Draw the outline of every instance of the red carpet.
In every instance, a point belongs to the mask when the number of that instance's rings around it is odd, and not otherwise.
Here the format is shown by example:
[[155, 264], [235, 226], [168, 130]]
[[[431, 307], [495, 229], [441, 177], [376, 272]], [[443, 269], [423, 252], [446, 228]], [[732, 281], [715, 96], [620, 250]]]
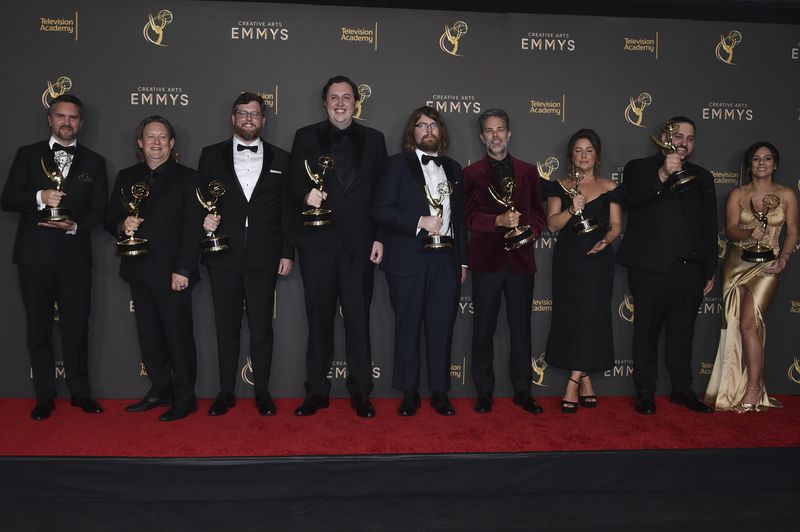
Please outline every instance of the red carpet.
[[124, 413], [123, 408], [132, 401], [104, 400], [105, 414], [87, 415], [60, 399], [51, 419], [36, 422], [29, 419], [32, 399], [0, 399], [0, 456], [242, 457], [277, 456], [474, 453], [670, 449], [800, 447], [800, 396], [782, 397], [785, 407], [757, 414], [738, 415], [733, 413], [697, 414], [669, 403], [668, 398], [658, 397], [658, 415], [644, 417], [633, 412], [631, 397], [602, 397], [596, 411], [581, 409], [575, 416], [560, 413], [558, 398], [542, 398], [545, 414], [535, 416], [522, 411], [507, 398], [496, 399], [494, 411], [486, 416], [472, 412], [473, 399], [453, 399], [457, 415], [449, 418], [436, 415], [423, 398], [423, 407], [414, 418], [400, 418], [396, 413], [399, 399], [375, 399], [378, 416], [370, 420], [357, 418], [347, 399], [332, 400], [331, 407], [305, 419], [292, 415], [299, 399], [278, 399], [278, 415], [268, 418], [258, 416], [253, 400], [241, 400], [226, 416], [214, 418], [205, 415], [211, 400], [200, 400], [199, 412], [177, 422], [165, 423], [156, 420], [162, 409], [139, 414]]

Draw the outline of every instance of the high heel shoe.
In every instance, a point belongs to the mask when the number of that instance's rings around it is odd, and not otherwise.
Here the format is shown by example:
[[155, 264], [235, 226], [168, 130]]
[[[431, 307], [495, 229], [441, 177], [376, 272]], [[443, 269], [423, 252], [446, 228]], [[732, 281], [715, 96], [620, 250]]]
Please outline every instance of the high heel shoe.
[[[562, 398], [561, 405], [562, 413], [571, 414], [576, 414], [578, 407], [578, 402], [570, 401]], [[570, 377], [568, 380], [578, 385], [578, 391], [580, 388], [580, 382], [575, 380]]]
[[763, 393], [763, 389], [761, 386], [753, 387], [748, 385], [747, 390], [757, 390], [760, 392], [758, 396], [758, 402], [752, 403], [746, 403], [742, 402], [732, 407], [732, 410], [740, 414], [748, 413], [752, 412], [757, 413], [763, 411], [763, 408], [760, 404]]
[[[585, 408], [597, 408], [597, 395], [580, 395], [580, 382], [579, 384], [579, 401], [581, 406]], [[584, 378], [588, 377], [588, 373], [583, 373], [580, 378], [581, 382]]]

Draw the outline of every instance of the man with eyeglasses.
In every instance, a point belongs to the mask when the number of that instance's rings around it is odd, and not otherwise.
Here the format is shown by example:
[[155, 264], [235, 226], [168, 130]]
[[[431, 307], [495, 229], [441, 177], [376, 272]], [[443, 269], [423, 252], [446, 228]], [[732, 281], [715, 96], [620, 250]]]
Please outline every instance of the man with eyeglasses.
[[[372, 418], [377, 414], [369, 398], [373, 388], [369, 317], [374, 281], [374, 265], [381, 262], [383, 249], [370, 213], [373, 199], [373, 186], [387, 155], [383, 133], [353, 121], [353, 114], [360, 95], [354, 82], [343, 75], [329, 78], [322, 91], [322, 99], [327, 115], [327, 120], [299, 129], [296, 133], [291, 154], [289, 192], [296, 206], [296, 216], [290, 233], [292, 243], [298, 247], [301, 274], [303, 279], [309, 333], [306, 360], [305, 401], [294, 412], [299, 416], [308, 416], [329, 405], [330, 382], [328, 376], [334, 356], [334, 322], [337, 298], [340, 303], [344, 320], [347, 373], [346, 387], [351, 397], [351, 404], [359, 417]], [[304, 212], [314, 208], [330, 210], [330, 222], [312, 226]], [[323, 187], [314, 182], [309, 174], [323, 175]]]
[[233, 137], [202, 149], [198, 167], [204, 185], [200, 191], [209, 198], [206, 187], [212, 180], [221, 182], [226, 192], [217, 200], [218, 215], [207, 214], [202, 227], [209, 233], [217, 231], [228, 238], [228, 250], [203, 254], [202, 261], [208, 268], [214, 306], [220, 377], [220, 392], [208, 411], [211, 416], [223, 415], [236, 404], [235, 388], [240, 356], [240, 334], [244, 304], [250, 335], [249, 358], [251, 362], [256, 406], [260, 415], [269, 416], [276, 414], [276, 405], [268, 392], [273, 348], [273, 307], [277, 276], [288, 276], [292, 268], [294, 251], [286, 236], [293, 212], [286, 193], [289, 153], [268, 143], [260, 136], [266, 123], [264, 99], [257, 94], [245, 91], [234, 100], [231, 118], [234, 132]]
[[433, 107], [425, 106], [412, 111], [403, 134], [403, 152], [389, 158], [377, 184], [373, 215], [385, 232], [385, 252], [381, 268], [385, 271], [395, 316], [395, 340], [393, 386], [404, 393], [398, 414], [402, 416], [414, 416], [420, 407], [419, 383], [420, 363], [420, 334], [424, 325], [429, 386], [431, 393], [431, 405], [439, 415], [454, 416], [455, 410], [449, 399], [451, 346], [461, 284], [467, 279], [467, 239], [464, 224], [462, 169], [458, 163], [445, 155], [449, 145], [448, 131], [442, 116]]

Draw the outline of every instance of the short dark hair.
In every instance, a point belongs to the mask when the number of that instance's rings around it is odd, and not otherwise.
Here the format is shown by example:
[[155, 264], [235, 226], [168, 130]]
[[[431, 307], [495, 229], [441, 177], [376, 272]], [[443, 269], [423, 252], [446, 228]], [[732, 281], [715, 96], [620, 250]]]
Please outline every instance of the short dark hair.
[[255, 93], [251, 92], [243, 92], [236, 98], [233, 104], [232, 109], [232, 115], [236, 113], [240, 105], [244, 105], [256, 101], [259, 105], [260, 111], [262, 115], [266, 116], [266, 104], [263, 98], [259, 95]]
[[695, 122], [691, 119], [685, 116], [681, 115], [677, 115], [669, 119], [668, 121], [670, 121], [678, 123], [687, 123], [691, 125], [695, 131], [696, 133], [697, 129]]
[[567, 154], [567, 160], [571, 165], [573, 149], [578, 140], [587, 139], [594, 149], [596, 156], [596, 163], [595, 168], [600, 166], [602, 147], [601, 141], [599, 135], [592, 129], [585, 128], [579, 130], [573, 134], [568, 143]]
[[404, 130], [402, 138], [402, 148], [404, 152], [413, 152], [417, 148], [414, 133], [417, 122], [423, 115], [433, 120], [438, 124], [439, 134], [439, 141], [438, 154], [444, 155], [449, 147], [449, 137], [446, 124], [443, 119], [442, 115], [435, 109], [429, 106], [423, 106], [414, 110], [409, 117]]
[[326, 102], [328, 92], [330, 88], [333, 84], [340, 83], [347, 83], [351, 86], [353, 93], [355, 102], [359, 101], [361, 97], [356, 84], [348, 77], [341, 75], [337, 75], [332, 77], [327, 81], [322, 90], [322, 94], [321, 94], [323, 102]]
[[83, 117], [83, 112], [84, 110], [82, 102], [77, 96], [70, 94], [64, 94], [55, 98], [51, 101], [50, 106], [48, 113], [52, 113], [54, 106], [59, 103], [69, 103], [73, 104], [78, 107], [81, 118]]
[[486, 122], [490, 118], [495, 117], [499, 118], [505, 122], [506, 129], [510, 131], [510, 119], [507, 113], [504, 109], [498, 108], [491, 108], [486, 110], [479, 116], [478, 121], [479, 129], [479, 133], [482, 133]]
[[[135, 138], [137, 141], [143, 139], [144, 130], [148, 124], [156, 122], [164, 125], [168, 132], [170, 140], [176, 140], [176, 137], [174, 129], [172, 125], [165, 117], [158, 115], [152, 115], [143, 119], [137, 126], [135, 134]], [[140, 159], [145, 159], [141, 148], [139, 148], [137, 142], [137, 153]], [[177, 160], [177, 155], [174, 149], [171, 155], [173, 159]]]
[[758, 141], [751, 145], [745, 152], [743, 159], [744, 175], [742, 180], [743, 184], [752, 181], [751, 162], [755, 154], [760, 148], [765, 147], [771, 152], [775, 165], [776, 171], [780, 161], [780, 155], [778, 149], [771, 143], [767, 141]]

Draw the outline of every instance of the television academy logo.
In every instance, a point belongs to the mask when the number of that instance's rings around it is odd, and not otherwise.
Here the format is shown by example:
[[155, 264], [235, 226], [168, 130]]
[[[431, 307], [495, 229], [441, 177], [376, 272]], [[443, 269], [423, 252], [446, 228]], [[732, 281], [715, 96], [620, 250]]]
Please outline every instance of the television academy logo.
[[623, 299], [618, 308], [618, 313], [621, 319], [630, 323], [634, 323], [634, 304], [633, 297], [628, 294], [624, 294]]
[[444, 31], [440, 37], [439, 42], [440, 49], [451, 56], [462, 57], [458, 52], [460, 39], [468, 32], [468, 26], [466, 22], [459, 20], [454, 23], [452, 27], [445, 25]]
[[340, 28], [341, 32], [340, 41], [359, 44], [367, 44], [372, 46], [374, 51], [378, 51], [378, 23], [374, 22], [374, 28], [357, 28], [341, 26]]
[[65, 18], [61, 17], [57, 18], [44, 17], [40, 17], [40, 26], [39, 31], [42, 32], [53, 33], [51, 32], [68, 34], [74, 36], [74, 41], [78, 41], [78, 11], [75, 11], [74, 18]]
[[451, 379], [457, 379], [461, 385], [466, 385], [467, 363], [467, 356], [463, 356], [461, 360], [456, 362], [451, 361], [450, 366], [450, 375]]
[[163, 43], [165, 27], [173, 22], [174, 18], [172, 12], [166, 9], [161, 9], [155, 16], [152, 14], [148, 14], [148, 20], [143, 29], [143, 36], [146, 41], [160, 47], [166, 47], [169, 46]]
[[41, 99], [43, 106], [47, 109], [49, 109], [51, 104], [54, 99], [67, 93], [73, 86], [72, 80], [67, 76], [60, 76], [54, 84], [48, 80], [46, 88], [42, 94]]
[[650, 93], [646, 92], [642, 92], [634, 99], [633, 97], [629, 97], [629, 103], [625, 109], [624, 114], [625, 120], [630, 124], [639, 127], [644, 127], [643, 123], [644, 113], [645, 109], [652, 104], [652, 97]]
[[537, 169], [540, 177], [544, 179], [551, 180], [553, 172], [559, 168], [560, 164], [559, 160], [555, 156], [550, 156], [542, 163], [538, 161], [536, 163]]
[[148, 377], [148, 373], [145, 365], [142, 361], [139, 364], [138, 376], [143, 377]]
[[734, 51], [735, 47], [742, 42], [742, 33], [736, 30], [734, 30], [725, 35], [720, 35], [720, 40], [717, 44], [715, 50], [715, 55], [718, 60], [729, 65], [736, 65], [733, 61]]
[[714, 183], [717, 185], [738, 185], [739, 181], [739, 177], [740, 173], [735, 171], [723, 171], [711, 170], [711, 173], [714, 179]]
[[[274, 115], [278, 115], [279, 107], [278, 108], [279, 96], [279, 87], [277, 84], [272, 91], [267, 90], [257, 91], [253, 91], [257, 94], [262, 97], [265, 103], [266, 108], [272, 111]], [[277, 301], [277, 291], [276, 293], [275, 301]]]
[[358, 120], [364, 120], [364, 117], [362, 116], [364, 101], [371, 97], [372, 93], [372, 88], [367, 84], [360, 84], [358, 87], [359, 100], [356, 102], [355, 109], [353, 117]]
[[562, 94], [560, 100], [546, 99], [531, 99], [529, 114], [546, 115], [550, 115], [562, 119], [560, 120], [563, 124], [565, 121], [566, 107], [566, 95]]
[[655, 37], [624, 36], [624, 42], [623, 49], [625, 52], [638, 53], [648, 53], [653, 54], [655, 59], [659, 59], [659, 33], [655, 31]]

